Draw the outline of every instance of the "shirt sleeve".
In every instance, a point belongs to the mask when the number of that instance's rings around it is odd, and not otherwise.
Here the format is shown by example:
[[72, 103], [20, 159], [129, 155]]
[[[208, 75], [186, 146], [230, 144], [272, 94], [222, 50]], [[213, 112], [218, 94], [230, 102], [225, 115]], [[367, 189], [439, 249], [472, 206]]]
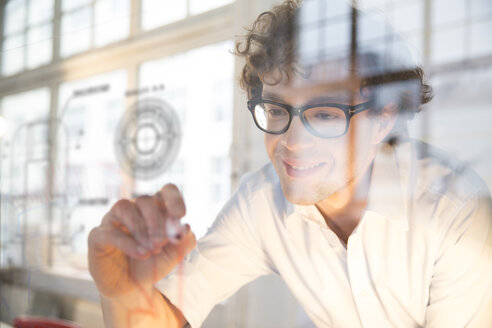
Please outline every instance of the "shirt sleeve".
[[486, 191], [486, 196], [480, 195], [470, 198], [458, 212], [457, 216], [447, 231], [440, 247], [440, 252], [435, 264], [430, 290], [430, 299], [426, 311], [426, 322], [425, 327], [488, 327], [492, 321], [492, 311], [488, 307], [492, 302], [492, 209], [490, 197]]
[[267, 258], [259, 242], [258, 235], [252, 222], [252, 217], [250, 199], [245, 199], [247, 195], [237, 194], [226, 204], [206, 236], [199, 240], [195, 249], [169, 276], [157, 283], [155, 287], [169, 299], [174, 305], [180, 309], [192, 327], [200, 327], [204, 320], [215, 305], [230, 296], [242, 286], [258, 277], [272, 272], [268, 263]]

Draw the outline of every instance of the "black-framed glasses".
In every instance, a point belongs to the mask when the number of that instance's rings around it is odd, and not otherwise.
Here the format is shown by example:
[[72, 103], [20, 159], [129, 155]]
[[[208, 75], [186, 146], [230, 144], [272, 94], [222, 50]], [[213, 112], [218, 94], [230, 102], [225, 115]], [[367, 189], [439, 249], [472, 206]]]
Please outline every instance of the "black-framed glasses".
[[258, 99], [248, 101], [248, 107], [258, 128], [266, 133], [275, 134], [283, 134], [288, 130], [294, 116], [298, 115], [303, 124], [309, 132], [316, 136], [323, 138], [333, 138], [342, 136], [347, 133], [350, 120], [354, 115], [372, 107], [372, 101], [361, 103], [353, 106], [345, 104], [330, 103], [312, 104], [296, 108], [292, 106], [269, 100]]

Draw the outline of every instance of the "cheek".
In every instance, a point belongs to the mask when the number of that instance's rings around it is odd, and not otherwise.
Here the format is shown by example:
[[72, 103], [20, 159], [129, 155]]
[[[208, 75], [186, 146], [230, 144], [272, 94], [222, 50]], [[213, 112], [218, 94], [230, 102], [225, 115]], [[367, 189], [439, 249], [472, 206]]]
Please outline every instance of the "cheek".
[[278, 136], [266, 133], [264, 133], [264, 140], [265, 148], [270, 159], [272, 159], [274, 154], [276, 145], [277, 145], [279, 137]]

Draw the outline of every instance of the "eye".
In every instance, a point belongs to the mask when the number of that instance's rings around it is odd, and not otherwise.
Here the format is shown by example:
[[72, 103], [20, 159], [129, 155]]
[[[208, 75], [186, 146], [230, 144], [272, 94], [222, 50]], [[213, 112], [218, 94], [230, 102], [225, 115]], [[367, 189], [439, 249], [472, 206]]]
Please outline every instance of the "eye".
[[286, 115], [287, 115], [287, 113], [284, 109], [278, 108], [272, 108], [267, 110], [270, 117], [282, 117]]
[[339, 117], [328, 112], [317, 112], [314, 116], [315, 119], [320, 120], [329, 120], [338, 119]]

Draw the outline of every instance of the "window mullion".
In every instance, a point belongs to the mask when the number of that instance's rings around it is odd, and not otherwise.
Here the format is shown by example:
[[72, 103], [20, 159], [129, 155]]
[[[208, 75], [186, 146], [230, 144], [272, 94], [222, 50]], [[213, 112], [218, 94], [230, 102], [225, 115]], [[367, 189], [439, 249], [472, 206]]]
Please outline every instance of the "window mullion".
[[0, 42], [0, 55], [1, 53], [0, 60], [0, 77], [2, 76], [3, 68], [3, 59], [4, 55], [3, 51], [3, 47], [5, 40], [4, 32], [5, 18], [5, 9], [7, 2], [4, 2], [4, 4], [0, 6], [0, 37], [1, 35]]
[[142, 9], [141, 0], [130, 0], [130, 25], [129, 36], [128, 36], [130, 39], [136, 37], [140, 32], [141, 34], [141, 11]]
[[24, 22], [23, 35], [23, 54], [24, 52], [23, 61], [23, 66], [20, 72], [25, 71], [27, 67], [28, 50], [28, 46], [29, 46], [27, 42], [28, 40], [29, 24], [29, 8], [30, 0], [25, 0], [24, 4], [25, 8]]
[[90, 26], [90, 33], [91, 37], [90, 44], [90, 48], [88, 49], [95, 49], [95, 17], [96, 5], [95, 7], [96, 1], [94, 0], [92, 0], [89, 6], [90, 7], [91, 7]]
[[52, 45], [52, 63], [56, 63], [60, 61], [60, 51], [61, 29], [61, 21], [62, 17], [61, 8], [61, 0], [55, 0], [54, 7], [54, 14], [52, 22], [53, 22], [52, 27], [52, 36], [53, 40]]

